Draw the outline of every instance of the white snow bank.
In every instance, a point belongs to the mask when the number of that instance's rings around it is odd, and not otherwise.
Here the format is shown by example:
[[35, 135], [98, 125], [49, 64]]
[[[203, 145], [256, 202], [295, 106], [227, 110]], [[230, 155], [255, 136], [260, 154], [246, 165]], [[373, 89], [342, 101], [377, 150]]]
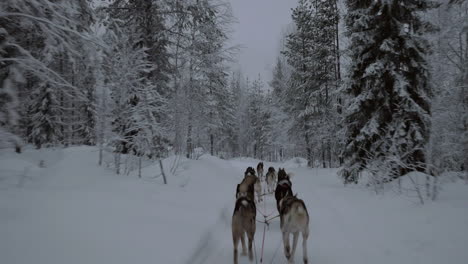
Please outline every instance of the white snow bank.
[[294, 157], [284, 162], [283, 166], [286, 168], [292, 168], [307, 167], [307, 160], [301, 157]]
[[[45, 168], [37, 169], [41, 176], [34, 180], [26, 179], [23, 185], [13, 184], [2, 184], [0, 191], [0, 263], [114, 263], [185, 263], [189, 254], [207, 229], [219, 221], [220, 217], [234, 200], [238, 174], [242, 174], [241, 170], [234, 168], [227, 162], [214, 162], [210, 159], [195, 161], [181, 158], [181, 164], [176, 175], [168, 174], [168, 185], [164, 185], [160, 178], [153, 179], [148, 176], [157, 174], [158, 164], [146, 167], [145, 178], [139, 179], [132, 173], [128, 175], [116, 175], [112, 167], [97, 167], [98, 152], [96, 148], [86, 147], [75, 147], [66, 149], [29, 150], [25, 153], [19, 155], [13, 152], [2, 152], [0, 156], [0, 176], [8, 175], [17, 182], [25, 168], [45, 159]], [[165, 165], [169, 170], [172, 159], [166, 159]], [[186, 185], [181, 186], [179, 179], [187, 179]]]
[[[224, 160], [206, 155], [201, 156], [199, 160], [189, 160], [182, 157], [171, 157], [163, 161], [168, 173], [168, 185], [164, 185], [161, 178], [154, 178], [159, 172], [159, 164], [145, 163], [142, 180], [133, 171], [128, 175], [116, 175], [111, 167], [97, 167], [98, 150], [91, 147], [76, 147], [64, 149], [25, 150], [23, 154], [0, 151], [0, 178], [9, 180], [0, 181], [0, 263], [65, 263], [70, 264], [77, 263], [230, 263], [232, 259], [232, 241], [230, 221], [235, 200], [235, 188], [242, 178], [245, 167], [257, 165], [257, 160]], [[444, 182], [438, 200], [421, 206], [415, 198], [390, 192], [377, 196], [362, 185], [343, 186], [334, 169], [296, 167], [290, 160], [283, 164], [265, 162], [265, 166], [286, 167], [288, 173], [293, 173], [293, 191], [305, 202], [310, 216], [309, 263], [347, 263], [352, 264], [375, 263], [384, 264], [441, 263], [464, 264], [468, 258], [468, 186], [454, 177]], [[275, 257], [275, 263], [284, 263], [279, 222], [276, 218], [266, 233], [264, 259], [267, 264]], [[276, 213], [275, 197], [267, 196], [264, 203], [257, 207], [266, 213]], [[260, 253], [263, 224], [257, 223], [256, 247]], [[21, 185], [19, 180], [27, 167], [31, 168]], [[296, 255], [296, 263], [301, 261], [302, 251], [299, 246]], [[249, 263], [247, 258], [240, 256], [240, 263]], [[44, 167], [38, 167], [42, 159]]]

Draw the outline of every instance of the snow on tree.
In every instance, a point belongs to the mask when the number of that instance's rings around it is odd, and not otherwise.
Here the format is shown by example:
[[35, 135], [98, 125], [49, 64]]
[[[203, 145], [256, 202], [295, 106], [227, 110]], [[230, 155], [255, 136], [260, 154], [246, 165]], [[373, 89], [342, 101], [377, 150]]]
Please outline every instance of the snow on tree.
[[395, 0], [359, 1], [347, 0], [348, 12], [346, 19], [348, 31], [351, 41], [351, 65], [349, 71], [349, 82], [346, 86], [345, 92], [349, 98], [345, 119], [346, 137], [346, 145], [343, 153], [346, 160], [345, 168], [340, 172], [345, 183], [358, 182], [359, 173], [369, 167], [386, 167], [389, 175], [384, 175], [380, 182], [397, 178], [413, 170], [426, 170], [426, 157], [425, 152], [430, 132], [430, 103], [432, 91], [429, 81], [429, 71], [426, 55], [429, 51], [429, 45], [422, 35], [432, 28], [421, 17], [421, 13], [435, 6], [431, 1]]
[[468, 16], [468, 1], [453, 2], [444, 0], [439, 8], [430, 13], [431, 22], [440, 30], [436, 33], [430, 36], [434, 51], [430, 58], [434, 87], [434, 98], [432, 102], [432, 129], [430, 145], [431, 162], [440, 170], [460, 171], [468, 165], [466, 156], [468, 146], [466, 130], [468, 132], [468, 97], [466, 92], [468, 83]]
[[284, 53], [293, 70], [291, 77], [291, 84], [285, 96], [286, 99], [287, 111], [293, 119], [293, 124], [290, 130], [292, 136], [303, 138], [309, 167], [313, 165], [313, 151], [311, 143], [311, 120], [316, 108], [316, 94], [320, 90], [311, 73], [314, 62], [312, 58], [313, 52], [313, 38], [312, 23], [313, 9], [311, 4], [306, 0], [300, 0], [297, 7], [293, 10], [292, 17], [296, 27], [296, 30], [288, 36], [286, 47]]
[[231, 60], [232, 49], [227, 46], [229, 27], [232, 21], [229, 4], [213, 0], [202, 0], [198, 1], [174, 1], [171, 6], [175, 13], [169, 20], [174, 23], [173, 28], [177, 29], [177, 33], [171, 35], [171, 39], [175, 46], [171, 50], [175, 53], [172, 61], [174, 68], [173, 78], [174, 90], [174, 95], [171, 99], [172, 112], [175, 135], [174, 143], [176, 152], [180, 154], [184, 148], [187, 156], [191, 158], [194, 148], [202, 148], [214, 153], [221, 142], [225, 142], [225, 136], [220, 134], [226, 114], [228, 104], [222, 103], [229, 92], [227, 82], [227, 62]]
[[[1, 79], [9, 78], [7, 72], [19, 77], [11, 79], [16, 90], [11, 95], [19, 95], [20, 105], [15, 111], [19, 110], [23, 132], [16, 133], [30, 138], [38, 136], [39, 132], [28, 130], [24, 124], [30, 124], [30, 117], [37, 112], [44, 112], [43, 108], [53, 101], [49, 99], [58, 98], [63, 109], [65, 100], [71, 101], [72, 97], [76, 99], [81, 99], [79, 91], [72, 81], [73, 78], [69, 66], [80, 60], [79, 47], [84, 47], [90, 44], [90, 38], [80, 24], [78, 13], [85, 15], [88, 2], [84, 1], [71, 1], [67, 0], [57, 1], [13, 1], [7, 0], [0, 3], [0, 30], [4, 38], [2, 55], [0, 59], [2, 75]], [[49, 97], [48, 103], [30, 102], [30, 95], [39, 93], [37, 92], [47, 90], [48, 96], [38, 96], [31, 98], [41, 100]], [[55, 136], [47, 135], [38, 138], [56, 138]], [[57, 111], [53, 110], [48, 113], [64, 113], [64, 111]], [[46, 121], [47, 117], [35, 120], [37, 126], [38, 120]], [[57, 130], [47, 130], [52, 133]], [[33, 107], [42, 107], [40, 110]]]
[[289, 119], [288, 115], [285, 111], [286, 107], [285, 102], [285, 97], [289, 82], [289, 73], [287, 70], [287, 66], [283, 59], [279, 56], [273, 72], [273, 77], [269, 85], [272, 89], [272, 91], [269, 95], [267, 100], [269, 103], [268, 107], [271, 114], [271, 123], [274, 124], [271, 128], [273, 143], [273, 160], [282, 160], [285, 155], [285, 151], [289, 148], [288, 132], [288, 128], [290, 125], [288, 121]]
[[269, 102], [267, 100], [263, 90], [263, 84], [260, 77], [252, 83], [250, 94], [250, 98], [248, 106], [248, 113], [247, 113], [249, 122], [248, 131], [249, 145], [252, 157], [260, 159], [265, 159], [271, 150], [272, 140], [272, 134], [271, 113], [268, 107]]
[[[142, 86], [146, 86], [146, 90], [157, 98], [163, 96], [167, 98], [169, 94], [167, 83], [169, 79], [169, 65], [167, 49], [168, 43], [166, 35], [164, 20], [162, 14], [162, 1], [153, 0], [149, 1], [138, 0], [124, 1], [116, 0], [111, 3], [107, 10], [108, 10], [111, 17], [122, 30], [125, 35], [127, 45], [134, 49], [136, 53], [144, 52], [145, 58], [152, 66], [142, 71], [139, 69], [141, 75], [138, 79]], [[126, 144], [133, 145], [132, 141], [140, 131], [136, 125], [127, 124], [127, 141], [120, 150], [126, 153], [130, 147]], [[167, 122], [167, 111], [159, 111], [167, 107], [164, 105], [150, 105], [158, 110], [151, 113], [151, 117], [154, 117], [156, 122], [161, 125]], [[161, 138], [154, 139], [158, 145], [161, 152], [166, 141], [164, 133], [160, 133]], [[127, 102], [134, 107], [137, 107], [143, 95], [135, 95], [134, 99]], [[166, 103], [167, 100], [161, 99], [150, 103], [155, 104]], [[149, 135], [144, 135], [139, 138], [145, 138]], [[124, 51], [124, 53], [129, 53], [129, 51]], [[162, 154], [158, 151], [158, 155]]]
[[286, 49], [283, 53], [292, 69], [291, 80], [289, 87], [285, 92], [287, 110], [294, 121], [290, 130], [293, 136], [304, 138], [305, 148], [309, 166], [313, 166], [314, 158], [314, 153], [320, 154], [324, 166], [326, 166], [325, 160], [327, 152], [330, 166], [331, 166], [331, 145], [332, 131], [335, 131], [332, 120], [335, 113], [332, 107], [332, 93], [336, 90], [338, 82], [337, 64], [337, 43], [335, 43], [338, 18], [336, 3], [332, 1], [317, 1], [301, 0], [293, 11], [292, 18], [296, 28], [294, 32], [288, 35]]

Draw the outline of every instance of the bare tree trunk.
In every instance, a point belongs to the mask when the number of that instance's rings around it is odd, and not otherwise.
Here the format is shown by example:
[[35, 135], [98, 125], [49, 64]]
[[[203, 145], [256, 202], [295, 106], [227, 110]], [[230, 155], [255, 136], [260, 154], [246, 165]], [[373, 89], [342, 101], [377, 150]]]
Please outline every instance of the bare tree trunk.
[[117, 151], [114, 155], [116, 156], [114, 156], [115, 164], [116, 174], [120, 174], [120, 164], [121, 154], [118, 152]]
[[159, 162], [161, 173], [163, 177], [164, 184], [167, 184], [167, 181], [163, 166], [162, 159], [159, 159]]
[[[174, 119], [175, 129], [174, 150], [176, 155], [179, 155], [182, 151], [182, 131], [183, 129], [181, 125], [181, 119], [182, 114], [180, 100], [181, 94], [179, 80], [179, 59], [180, 41], [181, 39], [184, 21], [179, 22], [177, 38], [175, 47], [173, 79], [174, 83], [174, 93], [176, 102], [175, 109]], [[178, 0], [176, 4], [178, 10], [182, 9], [180, 5], [180, 1]]]
[[321, 147], [322, 151], [322, 160], [323, 168], [326, 168], [326, 164], [325, 151], [325, 145], [322, 141], [322, 149]]
[[438, 186], [439, 182], [438, 181], [439, 175], [434, 175], [433, 180], [434, 178], [433, 182], [432, 199], [434, 202], [437, 199], [438, 195]]
[[107, 103], [107, 99], [105, 89], [103, 85], [102, 81], [99, 75], [98, 82], [99, 87], [101, 90], [101, 94], [100, 111], [98, 112], [100, 121], [99, 132], [99, 155], [98, 166], [102, 166], [103, 157], [104, 139], [105, 135], [106, 123]]
[[426, 189], [426, 196], [428, 199], [431, 198], [431, 179], [430, 175], [426, 173], [426, 181], [425, 185]]
[[142, 178], [141, 172], [142, 168], [142, 157], [140, 156], [137, 158], [139, 159], [138, 162], [138, 177], [141, 178]]
[[309, 136], [307, 132], [306, 131], [305, 136], [306, 147], [307, 155], [308, 167], [313, 167], [313, 163], [312, 150], [310, 146]]
[[210, 153], [213, 157], [214, 155], [214, 135], [212, 134], [210, 134]]
[[187, 158], [191, 158], [192, 156], [192, 152], [193, 148], [192, 143], [192, 125], [190, 120], [187, 129], [187, 139], [186, 144], [187, 146], [186, 153], [187, 151], [186, 156]]
[[103, 154], [103, 139], [102, 141], [103, 136], [102, 134], [100, 135], [99, 150], [98, 165], [101, 166], [102, 166]]

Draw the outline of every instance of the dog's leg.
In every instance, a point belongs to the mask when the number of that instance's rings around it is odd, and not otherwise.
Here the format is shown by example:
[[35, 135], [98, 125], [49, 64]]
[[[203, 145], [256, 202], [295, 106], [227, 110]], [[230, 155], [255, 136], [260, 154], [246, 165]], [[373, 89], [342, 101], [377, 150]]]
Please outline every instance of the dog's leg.
[[249, 232], [247, 233], [249, 242], [248, 248], [249, 254], [249, 260], [252, 261], [253, 261], [253, 252], [252, 248], [253, 244], [254, 234], [255, 231], [251, 232]]
[[245, 232], [243, 231], [241, 235], [242, 252], [241, 254], [242, 256], [246, 256], [247, 254], [246, 250], [245, 237]]
[[293, 246], [291, 254], [292, 261], [294, 259], [297, 243], [298, 242], [299, 232], [294, 232], [293, 235]]
[[308, 264], [308, 260], [307, 245], [307, 241], [309, 233], [308, 227], [307, 229], [302, 232], [303, 242], [303, 258], [304, 264]]
[[238, 252], [237, 248], [239, 240], [239, 239], [237, 234], [233, 234], [233, 242], [234, 248], [233, 252], [234, 260], [234, 264], [237, 264], [238, 262]]
[[291, 256], [290, 253], [289, 235], [289, 233], [287, 232], [283, 232], [283, 239], [284, 249], [285, 257], [289, 260]]

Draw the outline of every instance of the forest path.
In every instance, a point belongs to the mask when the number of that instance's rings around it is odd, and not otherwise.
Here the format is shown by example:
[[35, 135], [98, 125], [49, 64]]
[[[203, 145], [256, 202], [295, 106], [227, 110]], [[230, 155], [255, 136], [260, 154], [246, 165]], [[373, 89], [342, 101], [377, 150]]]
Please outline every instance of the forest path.
[[[126, 264], [133, 263], [232, 263], [233, 253], [231, 219], [235, 201], [235, 190], [248, 166], [256, 166], [258, 160], [245, 158], [232, 160], [224, 160], [204, 154], [199, 160], [181, 159], [176, 174], [168, 174], [168, 184], [164, 185], [161, 178], [157, 178], [159, 163], [145, 163], [142, 180], [134, 174], [117, 176], [111, 168], [97, 166], [97, 149], [92, 147], [74, 147], [41, 150], [27, 149], [19, 155], [11, 151], [0, 151], [0, 263], [34, 263], [38, 264], [65, 263], [69, 264], [98, 263]], [[467, 185], [449, 182], [444, 185], [438, 201], [421, 206], [416, 199], [391, 193], [376, 195], [362, 185], [343, 186], [334, 169], [308, 169], [292, 160], [281, 164], [265, 162], [265, 167], [286, 167], [286, 171], [293, 173], [293, 190], [306, 204], [310, 217], [310, 233], [308, 244], [309, 262], [319, 264], [412, 263], [466, 263], [468, 252], [465, 248], [468, 243], [468, 198]], [[286, 263], [278, 219], [273, 219], [265, 234], [263, 263]], [[258, 206], [263, 212], [276, 214], [275, 198], [271, 194]], [[260, 259], [264, 225], [258, 222], [255, 243], [258, 263]], [[298, 247], [295, 256], [296, 263], [302, 262], [302, 247]], [[239, 256], [239, 263], [250, 263], [247, 257]], [[171, 165], [171, 157], [164, 161], [168, 169]], [[43, 167], [38, 165], [44, 159]], [[258, 220], [263, 220], [259, 213]]]

